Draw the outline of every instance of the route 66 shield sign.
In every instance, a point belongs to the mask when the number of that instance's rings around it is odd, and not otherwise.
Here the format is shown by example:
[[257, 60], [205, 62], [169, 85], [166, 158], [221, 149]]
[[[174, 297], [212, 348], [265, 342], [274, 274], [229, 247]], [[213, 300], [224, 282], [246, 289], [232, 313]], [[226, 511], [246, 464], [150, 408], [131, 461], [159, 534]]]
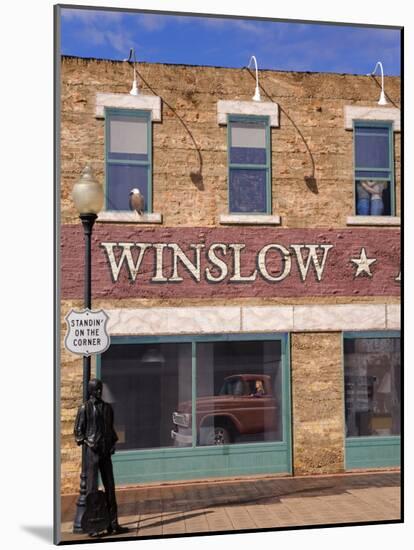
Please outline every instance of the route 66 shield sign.
[[81, 311], [76, 311], [72, 309], [65, 317], [67, 325], [67, 331], [65, 339], [65, 346], [70, 352], [81, 355], [88, 356], [99, 353], [103, 353], [110, 345], [110, 337], [107, 331], [106, 326], [109, 317], [104, 310], [95, 310], [85, 309]]

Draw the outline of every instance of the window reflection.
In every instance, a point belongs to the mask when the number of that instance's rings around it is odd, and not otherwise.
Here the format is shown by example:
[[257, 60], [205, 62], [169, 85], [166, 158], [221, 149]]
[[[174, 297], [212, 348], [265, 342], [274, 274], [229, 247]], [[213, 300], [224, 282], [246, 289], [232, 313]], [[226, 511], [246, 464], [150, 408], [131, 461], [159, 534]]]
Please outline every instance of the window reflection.
[[[101, 376], [104, 386], [104, 398], [111, 402], [114, 410], [115, 428], [119, 438], [117, 449], [122, 450], [168, 447], [174, 446], [174, 441], [171, 437], [172, 415], [178, 401], [183, 404], [183, 419], [188, 409], [191, 413], [191, 392], [192, 388], [191, 373], [191, 343], [167, 343], [165, 344], [141, 344], [113, 345], [102, 355]], [[185, 436], [182, 445], [191, 445], [191, 421], [185, 429]]]
[[344, 343], [345, 365], [345, 397], [346, 429], [348, 437], [369, 436], [387, 436], [400, 434], [400, 338], [358, 338], [350, 339], [346, 338]]
[[221, 342], [201, 343], [197, 345], [197, 397], [196, 401], [197, 419], [197, 441], [199, 445], [216, 445], [265, 441], [280, 441], [282, 437], [282, 389], [281, 346], [280, 341], [253, 341], [249, 342]]

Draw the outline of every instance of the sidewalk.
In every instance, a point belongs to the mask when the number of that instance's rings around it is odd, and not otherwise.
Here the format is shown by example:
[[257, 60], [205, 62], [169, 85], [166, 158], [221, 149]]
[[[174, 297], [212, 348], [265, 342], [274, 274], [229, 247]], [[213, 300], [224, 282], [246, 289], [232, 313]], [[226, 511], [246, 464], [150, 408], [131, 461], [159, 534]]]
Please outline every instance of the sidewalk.
[[[117, 539], [124, 537], [155, 537], [180, 534], [246, 530], [310, 525], [395, 520], [400, 519], [400, 473], [396, 471], [365, 473], [296, 478], [276, 476], [233, 480], [216, 480], [145, 486], [116, 490], [120, 524], [128, 526], [131, 531], [126, 535], [118, 535]], [[63, 495], [62, 500], [62, 541], [85, 540], [89, 537], [71, 533], [77, 495]]]

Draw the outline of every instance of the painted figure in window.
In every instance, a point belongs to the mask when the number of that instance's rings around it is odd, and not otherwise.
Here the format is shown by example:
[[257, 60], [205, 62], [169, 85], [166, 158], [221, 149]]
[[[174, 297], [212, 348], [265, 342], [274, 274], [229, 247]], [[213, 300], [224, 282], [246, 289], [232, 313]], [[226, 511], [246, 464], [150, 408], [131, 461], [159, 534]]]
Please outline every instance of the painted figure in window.
[[255, 383], [255, 385], [253, 393], [251, 393], [252, 396], [259, 397], [263, 396], [265, 393], [263, 382], [262, 380], [256, 380]]
[[383, 181], [367, 180], [363, 180], [357, 183], [357, 215], [369, 215], [378, 216], [382, 215], [384, 211], [383, 192], [387, 186], [387, 182]]

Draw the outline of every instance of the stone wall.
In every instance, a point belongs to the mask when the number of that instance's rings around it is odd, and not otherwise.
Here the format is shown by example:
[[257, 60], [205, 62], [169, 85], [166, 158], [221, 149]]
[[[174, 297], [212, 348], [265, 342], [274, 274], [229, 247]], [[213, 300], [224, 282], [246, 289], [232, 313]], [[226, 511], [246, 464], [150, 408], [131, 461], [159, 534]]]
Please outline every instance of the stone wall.
[[[272, 212], [282, 217], [282, 227], [346, 227], [346, 215], [353, 215], [353, 132], [344, 129], [344, 105], [377, 106], [379, 86], [372, 77], [321, 73], [304, 73], [260, 71], [260, 83], [280, 108], [280, 127], [271, 129], [272, 151]], [[142, 93], [162, 97], [162, 122], [153, 122], [153, 211], [162, 213], [165, 226], [209, 226], [217, 224], [219, 215], [227, 213], [227, 128], [217, 124], [217, 100], [250, 100], [254, 90], [254, 80], [246, 70], [204, 67], [139, 63], [138, 69], [148, 86], [139, 79]], [[75, 222], [76, 216], [70, 197], [72, 187], [86, 163], [90, 161], [100, 181], [104, 179], [104, 120], [95, 118], [95, 97], [97, 92], [128, 93], [131, 86], [131, 69], [126, 63], [100, 60], [62, 58], [61, 125], [62, 222]], [[400, 91], [400, 78], [388, 77], [385, 81], [385, 88], [390, 99], [398, 106]], [[398, 192], [400, 177], [400, 134], [395, 132], [395, 168]], [[397, 191], [397, 215], [400, 203]], [[263, 101], [268, 101], [263, 92]]]
[[295, 475], [331, 473], [344, 471], [344, 391], [343, 370], [341, 360], [341, 333], [293, 333], [291, 337], [292, 412], [293, 438], [293, 469]]
[[[353, 214], [353, 132], [344, 129], [344, 105], [376, 106], [379, 93], [378, 83], [368, 77], [336, 74], [260, 71], [260, 83], [280, 108], [280, 128], [272, 128], [272, 213], [281, 216], [281, 228], [346, 228], [346, 216]], [[138, 70], [148, 84], [139, 79], [142, 93], [162, 96], [162, 122], [153, 123], [153, 210], [163, 214], [163, 229], [180, 226], [219, 228], [219, 215], [227, 213], [227, 128], [217, 124], [217, 100], [250, 100], [254, 91], [254, 80], [246, 70], [139, 63]], [[292, 333], [291, 346], [293, 440], [294, 474], [340, 472], [344, 468], [343, 411], [343, 388], [340, 333], [314, 333]], [[79, 224], [70, 193], [85, 164], [91, 163], [100, 182], [104, 177], [104, 120], [95, 118], [95, 93], [100, 92], [128, 93], [131, 86], [131, 69], [126, 63], [63, 57], [61, 80], [61, 220], [63, 224]], [[116, 300], [103, 296], [93, 301], [94, 308], [137, 308], [198, 306], [324, 304], [398, 304], [399, 296], [353, 294], [347, 296], [329, 295], [266, 296], [260, 295], [199, 297], [155, 296], [138, 297], [135, 293]], [[82, 398], [82, 359], [67, 352], [62, 345], [66, 329], [64, 317], [71, 308], [82, 309], [82, 301], [69, 296], [61, 304], [61, 485], [62, 493], [78, 492], [81, 454], [73, 439], [73, 424], [78, 406]], [[399, 78], [385, 78], [385, 89], [390, 99], [399, 106], [400, 82]], [[398, 192], [400, 179], [400, 133], [395, 133], [395, 169]], [[99, 230], [107, 233], [108, 240], [113, 240], [114, 224], [101, 224]], [[380, 231], [399, 231], [394, 228], [384, 228]], [[400, 203], [397, 192], [397, 216]], [[377, 232], [377, 227], [365, 230]], [[130, 225], [133, 232], [138, 227]]]

